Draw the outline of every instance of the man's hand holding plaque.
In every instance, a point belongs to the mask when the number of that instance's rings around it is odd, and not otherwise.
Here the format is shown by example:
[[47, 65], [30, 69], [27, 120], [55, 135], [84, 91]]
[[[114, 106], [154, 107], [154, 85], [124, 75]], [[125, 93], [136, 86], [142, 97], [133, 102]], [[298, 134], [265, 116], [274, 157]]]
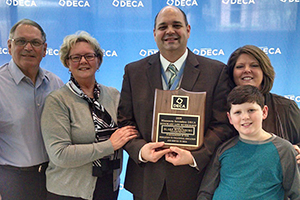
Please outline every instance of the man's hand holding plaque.
[[164, 146], [164, 142], [160, 142], [154, 143], [155, 142], [151, 142], [144, 145], [141, 150], [141, 157], [144, 162], [151, 162], [155, 163], [162, 157], [166, 154], [170, 153], [171, 152], [170, 149], [161, 148]]
[[165, 155], [166, 162], [167, 161], [171, 163], [175, 166], [184, 165], [192, 165], [194, 164], [194, 160], [192, 155], [190, 151], [176, 147], [171, 147], [169, 148], [170, 152]]

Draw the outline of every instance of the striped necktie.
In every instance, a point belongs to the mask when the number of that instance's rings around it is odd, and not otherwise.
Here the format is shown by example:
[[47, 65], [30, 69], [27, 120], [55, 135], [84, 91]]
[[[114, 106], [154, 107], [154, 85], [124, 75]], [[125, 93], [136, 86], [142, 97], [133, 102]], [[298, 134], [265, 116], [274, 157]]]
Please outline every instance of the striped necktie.
[[177, 75], [177, 69], [174, 64], [170, 63], [168, 67], [168, 69], [171, 74], [170, 78], [168, 82], [168, 84], [169, 90], [171, 88], [172, 84], [173, 84], [175, 79]]

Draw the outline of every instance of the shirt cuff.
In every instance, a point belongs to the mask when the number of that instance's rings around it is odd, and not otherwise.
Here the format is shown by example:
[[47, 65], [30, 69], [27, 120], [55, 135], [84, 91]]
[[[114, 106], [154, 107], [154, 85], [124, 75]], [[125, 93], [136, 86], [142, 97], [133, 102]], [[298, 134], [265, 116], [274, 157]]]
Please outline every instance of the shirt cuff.
[[197, 164], [194, 158], [195, 157], [191, 157], [193, 158], [193, 164], [189, 164], [190, 166], [197, 169], [198, 171], [199, 169], [197, 166]]
[[138, 157], [138, 159], [140, 162], [147, 163], [149, 161], [144, 160], [141, 155], [141, 149], [140, 149]]

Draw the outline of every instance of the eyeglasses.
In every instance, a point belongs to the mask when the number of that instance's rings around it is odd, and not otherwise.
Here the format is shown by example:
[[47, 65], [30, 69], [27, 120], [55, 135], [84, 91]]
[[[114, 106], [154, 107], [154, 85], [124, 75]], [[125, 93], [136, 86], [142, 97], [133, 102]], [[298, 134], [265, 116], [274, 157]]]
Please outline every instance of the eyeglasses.
[[27, 45], [29, 41], [29, 43], [30, 43], [32, 47], [38, 47], [42, 46], [45, 42], [42, 41], [37, 39], [29, 40], [24, 39], [20, 38], [16, 38], [18, 39], [11, 39], [11, 41], [15, 42], [16, 45], [19, 46], [23, 47]]
[[85, 59], [85, 60], [89, 61], [93, 61], [97, 56], [96, 54], [92, 53], [87, 53], [89, 54], [81, 55], [77, 55], [79, 54], [69, 56], [68, 60], [69, 59], [73, 62], [80, 62], [83, 56]]

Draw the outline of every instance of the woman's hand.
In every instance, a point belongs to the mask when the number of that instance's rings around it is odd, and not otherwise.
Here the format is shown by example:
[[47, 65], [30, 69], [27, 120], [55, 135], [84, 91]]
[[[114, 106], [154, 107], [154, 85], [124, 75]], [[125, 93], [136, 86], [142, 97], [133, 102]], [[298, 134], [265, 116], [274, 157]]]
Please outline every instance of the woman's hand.
[[128, 141], [132, 139], [137, 137], [137, 133], [138, 133], [134, 126], [126, 126], [118, 129], [111, 135], [110, 140], [115, 151], [116, 150], [117, 150], [124, 146]]
[[293, 145], [295, 149], [298, 153], [298, 156], [297, 154], [296, 159], [299, 166], [300, 164], [300, 149], [298, 145]]

